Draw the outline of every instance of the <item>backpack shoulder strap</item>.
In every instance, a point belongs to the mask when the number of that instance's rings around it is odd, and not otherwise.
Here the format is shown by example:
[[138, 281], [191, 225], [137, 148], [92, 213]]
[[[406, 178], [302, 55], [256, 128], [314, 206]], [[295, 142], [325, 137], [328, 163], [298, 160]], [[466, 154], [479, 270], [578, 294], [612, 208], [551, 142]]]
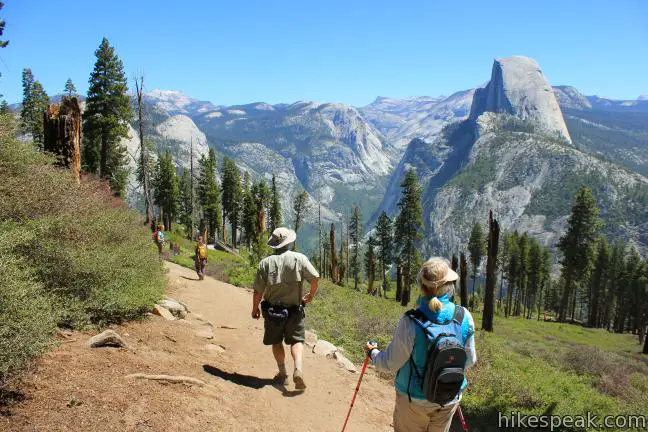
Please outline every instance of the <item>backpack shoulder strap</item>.
[[417, 309], [411, 309], [404, 314], [409, 317], [415, 324], [425, 331], [429, 327], [434, 323], [430, 322], [423, 312]]
[[465, 310], [462, 306], [456, 305], [455, 304], [455, 309], [454, 313], [453, 320], [454, 321], [460, 325], [464, 322], [463, 321], [465, 314]]

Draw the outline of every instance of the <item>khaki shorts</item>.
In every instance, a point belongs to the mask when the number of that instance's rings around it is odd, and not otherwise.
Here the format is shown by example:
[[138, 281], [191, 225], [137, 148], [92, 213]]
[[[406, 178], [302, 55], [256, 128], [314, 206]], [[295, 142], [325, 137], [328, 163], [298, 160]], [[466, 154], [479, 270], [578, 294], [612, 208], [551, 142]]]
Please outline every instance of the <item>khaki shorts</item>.
[[280, 320], [272, 319], [268, 317], [266, 312], [263, 312], [264, 320], [264, 336], [263, 341], [264, 345], [273, 345], [282, 343], [282, 341], [289, 345], [299, 343], [303, 343], [305, 339], [305, 319], [302, 313], [296, 312], [291, 313], [286, 319]]
[[394, 428], [394, 432], [449, 432], [453, 417], [459, 403], [454, 403], [441, 407], [428, 408], [409, 402], [408, 396], [396, 391], [396, 401], [393, 420]]

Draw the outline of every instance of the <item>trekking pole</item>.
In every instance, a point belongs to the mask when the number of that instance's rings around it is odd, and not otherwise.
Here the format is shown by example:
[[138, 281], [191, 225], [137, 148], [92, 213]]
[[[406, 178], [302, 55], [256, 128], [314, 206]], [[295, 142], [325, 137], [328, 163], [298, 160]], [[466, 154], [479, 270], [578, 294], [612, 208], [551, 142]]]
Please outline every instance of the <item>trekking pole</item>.
[[462, 426], [464, 432], [468, 432], [468, 425], [463, 415], [460, 405], [458, 405], [457, 409], [457, 413], [461, 422]]
[[345, 431], [348, 421], [358, 393], [364, 375], [370, 358], [370, 356], [368, 352], [362, 367], [360, 376], [354, 393], [349, 410], [344, 423], [342, 431], [343, 432]]

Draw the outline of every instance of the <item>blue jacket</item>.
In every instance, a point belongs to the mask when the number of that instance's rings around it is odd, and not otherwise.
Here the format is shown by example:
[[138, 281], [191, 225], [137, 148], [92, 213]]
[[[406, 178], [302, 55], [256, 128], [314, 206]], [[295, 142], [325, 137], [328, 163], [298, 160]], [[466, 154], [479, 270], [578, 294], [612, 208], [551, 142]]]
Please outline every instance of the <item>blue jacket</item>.
[[[408, 386], [411, 399], [426, 399], [416, 372], [411, 370], [411, 363], [408, 361], [398, 370], [395, 385], [396, 389], [403, 394], [408, 394]], [[433, 312], [429, 309], [428, 304], [432, 297], [430, 296], [420, 297], [417, 301], [417, 309], [423, 313], [429, 320], [445, 322], [452, 319], [455, 311], [455, 304], [450, 301], [448, 294], [437, 298], [443, 305], [443, 309], [438, 312]], [[414, 345], [411, 354], [413, 360], [419, 373], [423, 373], [428, 351], [428, 342], [423, 330], [418, 326], [412, 322], [415, 333]], [[461, 327], [462, 328], [461, 341], [465, 347], [470, 338], [474, 335], [474, 325], [468, 312], [464, 316]], [[461, 389], [466, 389], [467, 383], [465, 379]], [[406, 317], [404, 319], [411, 320], [410, 318]]]

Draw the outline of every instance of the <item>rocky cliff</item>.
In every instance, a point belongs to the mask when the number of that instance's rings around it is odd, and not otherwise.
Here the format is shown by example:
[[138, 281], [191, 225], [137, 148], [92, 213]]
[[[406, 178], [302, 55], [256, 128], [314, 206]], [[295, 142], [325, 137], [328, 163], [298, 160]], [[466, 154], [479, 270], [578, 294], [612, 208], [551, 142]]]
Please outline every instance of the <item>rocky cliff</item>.
[[557, 132], [570, 141], [569, 133], [562, 117], [561, 111], [552, 88], [535, 60], [520, 56], [515, 56], [494, 60], [491, 77], [487, 87], [476, 90], [469, 117], [474, 121], [485, 112], [491, 112], [501, 114], [508, 114], [521, 120], [530, 122], [549, 133]]

